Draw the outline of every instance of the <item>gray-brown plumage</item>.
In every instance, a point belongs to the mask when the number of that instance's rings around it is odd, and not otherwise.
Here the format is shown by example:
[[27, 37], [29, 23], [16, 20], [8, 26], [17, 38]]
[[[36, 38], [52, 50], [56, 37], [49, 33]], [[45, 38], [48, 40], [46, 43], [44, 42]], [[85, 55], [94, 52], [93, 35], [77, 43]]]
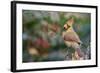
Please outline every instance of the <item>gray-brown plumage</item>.
[[83, 54], [80, 48], [81, 43], [82, 43], [79, 37], [75, 31], [74, 30], [72, 26], [74, 23], [74, 19], [73, 18], [69, 19], [66, 23], [65, 25], [64, 23], [64, 27], [65, 31], [63, 31], [62, 36], [66, 45], [69, 47], [71, 47], [75, 49], [75, 53], [71, 55], [76, 55], [76, 59], [79, 59], [82, 55], [83, 57]]
[[65, 41], [69, 41], [76, 42], [80, 44], [81, 44], [81, 42], [78, 36], [76, 36], [78, 35], [72, 32], [67, 32], [66, 34], [65, 32], [64, 39]]

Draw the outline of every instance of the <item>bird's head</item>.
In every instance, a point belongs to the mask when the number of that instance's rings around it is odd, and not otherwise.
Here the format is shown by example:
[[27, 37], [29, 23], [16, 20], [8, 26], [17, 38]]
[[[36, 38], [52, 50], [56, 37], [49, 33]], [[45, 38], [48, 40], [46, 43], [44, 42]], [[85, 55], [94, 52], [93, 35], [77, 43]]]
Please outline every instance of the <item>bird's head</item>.
[[69, 19], [64, 25], [64, 29], [67, 30], [71, 27], [72, 27], [72, 26], [74, 22], [74, 18], [73, 17]]

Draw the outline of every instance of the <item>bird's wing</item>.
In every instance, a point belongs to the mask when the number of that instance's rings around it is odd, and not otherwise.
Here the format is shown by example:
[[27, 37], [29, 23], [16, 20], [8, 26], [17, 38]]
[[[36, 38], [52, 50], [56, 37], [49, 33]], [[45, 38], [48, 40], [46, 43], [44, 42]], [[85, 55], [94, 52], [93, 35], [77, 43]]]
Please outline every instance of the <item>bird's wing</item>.
[[64, 33], [63, 37], [65, 41], [74, 41], [78, 43], [81, 43], [81, 41], [76, 33], [72, 32], [68, 32]]

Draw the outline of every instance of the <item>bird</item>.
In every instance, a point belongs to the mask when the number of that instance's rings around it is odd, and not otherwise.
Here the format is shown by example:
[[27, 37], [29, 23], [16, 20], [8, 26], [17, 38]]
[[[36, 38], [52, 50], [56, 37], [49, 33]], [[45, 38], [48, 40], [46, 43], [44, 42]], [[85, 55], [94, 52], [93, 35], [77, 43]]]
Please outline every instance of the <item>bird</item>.
[[84, 55], [84, 54], [81, 49], [81, 46], [82, 42], [79, 37], [78, 35], [73, 28], [73, 26], [74, 22], [75, 22], [73, 17], [71, 17], [71, 18], [67, 20], [63, 27], [63, 28], [66, 30], [62, 32], [62, 36], [64, 40], [65, 45], [67, 45], [67, 46], [72, 48], [76, 51], [73, 53], [72, 54], [72, 60], [78, 60], [83, 59]]

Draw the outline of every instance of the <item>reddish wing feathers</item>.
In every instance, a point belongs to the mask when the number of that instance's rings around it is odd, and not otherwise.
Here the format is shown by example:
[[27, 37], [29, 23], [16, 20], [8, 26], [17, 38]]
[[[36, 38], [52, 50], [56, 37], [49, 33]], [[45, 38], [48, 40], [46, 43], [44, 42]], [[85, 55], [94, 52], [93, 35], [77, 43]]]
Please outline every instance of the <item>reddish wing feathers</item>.
[[66, 41], [70, 41], [74, 42], [81, 43], [81, 42], [78, 36], [75, 36], [77, 35], [71, 32], [67, 32], [64, 36], [64, 40]]

